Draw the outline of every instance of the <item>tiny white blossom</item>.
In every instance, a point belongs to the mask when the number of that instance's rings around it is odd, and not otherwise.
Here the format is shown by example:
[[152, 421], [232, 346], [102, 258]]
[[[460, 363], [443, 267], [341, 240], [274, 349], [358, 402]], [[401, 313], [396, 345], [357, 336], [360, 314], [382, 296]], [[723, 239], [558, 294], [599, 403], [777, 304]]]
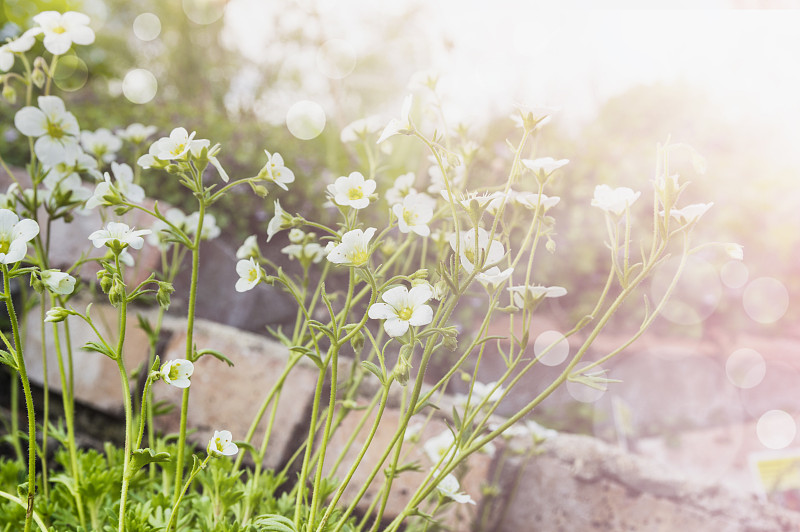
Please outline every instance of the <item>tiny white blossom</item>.
[[238, 261], [236, 265], [236, 271], [240, 278], [236, 282], [235, 288], [237, 292], [242, 292], [249, 291], [257, 285], [261, 278], [261, 269], [255, 259], [251, 257], [248, 259], [243, 259]]
[[190, 149], [192, 141], [196, 133], [192, 132], [190, 135], [184, 127], [179, 127], [173, 129], [168, 137], [163, 137], [159, 139], [150, 146], [149, 153], [152, 156], [163, 161], [180, 159], [184, 158]]
[[385, 302], [372, 304], [368, 311], [369, 318], [386, 320], [383, 325], [386, 332], [390, 337], [402, 336], [411, 326], [422, 326], [431, 323], [433, 316], [433, 312], [430, 306], [425, 303], [433, 297], [430, 285], [413, 286], [410, 291], [404, 286], [398, 286], [391, 289], [382, 294], [381, 299]]
[[543, 158], [539, 158], [532, 160], [528, 159], [524, 159], [521, 161], [524, 166], [536, 173], [543, 172], [546, 174], [550, 174], [557, 169], [569, 163], [569, 159], [564, 159], [556, 160], [551, 157], [545, 157]]
[[567, 290], [565, 288], [558, 286], [547, 287], [539, 285], [529, 285], [527, 286], [512, 286], [506, 287], [512, 296], [514, 304], [520, 308], [524, 306], [526, 297], [534, 302], [545, 298], [550, 298], [561, 297], [567, 294]]
[[23, 135], [36, 138], [34, 145], [34, 152], [42, 163], [49, 166], [54, 166], [64, 161], [67, 155], [67, 150], [76, 147], [78, 143], [79, 128], [78, 123], [74, 115], [66, 110], [63, 100], [56, 96], [38, 96], [39, 107], [27, 106], [20, 109], [15, 115], [14, 122], [15, 126]]
[[394, 182], [393, 187], [388, 190], [385, 195], [386, 201], [391, 205], [402, 202], [405, 197], [417, 191], [413, 187], [415, 179], [415, 175], [412, 171], [408, 173], [404, 174], [397, 177]]
[[207, 446], [207, 450], [208, 454], [214, 457], [225, 456], [231, 456], [238, 453], [238, 447], [232, 440], [232, 436], [230, 431], [224, 430], [222, 431], [215, 431]]
[[360, 139], [365, 139], [368, 135], [376, 133], [380, 130], [383, 124], [380, 116], [376, 115], [373, 115], [368, 117], [356, 120], [343, 128], [340, 135], [340, 139], [343, 143], [354, 142]]
[[154, 126], [146, 126], [140, 123], [132, 123], [127, 128], [116, 131], [117, 137], [121, 139], [135, 144], [139, 144], [154, 134], [158, 129]]
[[[477, 229], [462, 231], [458, 237], [454, 234], [450, 236], [449, 241], [451, 247], [455, 252], [458, 245], [460, 256], [460, 261], [462, 266], [469, 274], [476, 268], [482, 266], [477, 262], [484, 258], [483, 264], [489, 266], [494, 265], [502, 259], [505, 254], [505, 250], [503, 244], [497, 240], [489, 240], [489, 234], [482, 228], [478, 227]], [[488, 271], [490, 268], [483, 267]]]
[[134, 183], [134, 176], [132, 168], [128, 165], [124, 163], [120, 164], [112, 161], [111, 165], [115, 181], [112, 185], [111, 176], [108, 172], [104, 172], [104, 181], [100, 182], [96, 187], [93, 196], [86, 201], [86, 208], [90, 209], [100, 205], [105, 205], [104, 196], [117, 192], [123, 198], [133, 203], [141, 203], [145, 198], [145, 191], [141, 186]]
[[426, 455], [433, 464], [450, 461], [454, 456], [457, 450], [454, 444], [454, 436], [448, 429], [438, 435], [427, 440], [423, 445], [423, 450]]
[[139, 230], [134, 230], [126, 224], [118, 222], [109, 222], [105, 229], [95, 231], [88, 237], [96, 248], [100, 248], [104, 245], [112, 244], [116, 241], [120, 245], [127, 245], [135, 249], [141, 249], [144, 243], [142, 236], [150, 234], [151, 230], [147, 229]]
[[432, 220], [435, 205], [435, 201], [425, 194], [409, 194], [404, 198], [402, 202], [392, 206], [392, 210], [398, 220], [399, 230], [403, 233], [408, 233], [412, 231], [421, 236], [429, 236], [430, 230], [427, 224]]
[[270, 220], [267, 229], [267, 242], [269, 242], [273, 236], [282, 230], [288, 229], [291, 225], [291, 221], [292, 217], [281, 207], [279, 201], [275, 199], [274, 206], [274, 215]]
[[237, 259], [246, 259], [259, 256], [260, 252], [257, 241], [257, 236], [254, 234], [247, 237], [241, 246], [237, 249], [236, 254]]
[[52, 292], [56, 294], [65, 295], [71, 294], [74, 290], [76, 279], [67, 273], [56, 270], [43, 270], [41, 273], [41, 279], [45, 286]]
[[25, 33], [32, 35], [44, 34], [44, 45], [47, 50], [54, 55], [61, 55], [67, 52], [73, 44], [86, 45], [92, 44], [96, 38], [94, 32], [89, 26], [90, 20], [87, 15], [73, 11], [69, 11], [62, 14], [56, 11], [46, 11], [33, 16], [33, 21], [38, 24], [39, 28], [33, 28]]
[[0, 46], [0, 70], [7, 71], [13, 67], [14, 61], [14, 54], [27, 52], [35, 43], [35, 38], [30, 32], [26, 32], [14, 40], [8, 42]]
[[401, 111], [400, 119], [391, 119], [380, 136], [377, 142], [379, 144], [391, 136], [398, 134], [409, 134], [413, 128], [410, 118], [410, 114], [413, 101], [413, 97], [410, 93], [404, 99]]
[[292, 258], [302, 261], [308, 260], [314, 263], [319, 263], [326, 254], [325, 249], [319, 244], [315, 242], [310, 242], [305, 244], [291, 244], [282, 248], [281, 252]]
[[743, 246], [739, 244], [733, 243], [728, 243], [724, 245], [725, 250], [729, 257], [735, 260], [743, 260], [744, 256], [743, 250]]
[[227, 173], [216, 156], [216, 155], [220, 150], [220, 145], [218, 144], [210, 147], [210, 140], [206, 139], [196, 139], [189, 142], [189, 150], [194, 157], [200, 157], [203, 149], [206, 149], [206, 156], [210, 164], [213, 165], [224, 182], [229, 182], [229, 177]]
[[377, 228], [369, 228], [365, 230], [355, 229], [350, 231], [342, 235], [341, 243], [330, 248], [327, 253], [327, 260], [335, 264], [341, 264], [351, 266], [362, 266], [369, 260], [369, 242]]
[[475, 501], [467, 494], [459, 491], [460, 487], [459, 483], [456, 477], [452, 474], [448, 474], [440, 479], [436, 487], [439, 492], [445, 497], [449, 498], [458, 503], [463, 504], [475, 504]]
[[84, 130], [80, 133], [80, 141], [84, 150], [107, 163], [111, 162], [116, 158], [116, 153], [122, 146], [122, 140], [105, 128], [100, 128], [93, 132]]
[[188, 388], [191, 384], [190, 379], [194, 370], [194, 366], [191, 361], [184, 359], [174, 359], [164, 363], [159, 373], [166, 383], [179, 388]]
[[266, 164], [259, 173], [259, 177], [263, 178], [274, 183], [284, 190], [288, 190], [287, 184], [295, 181], [295, 176], [292, 170], [288, 169], [285, 165], [282, 157], [277, 151], [271, 154], [268, 150], [264, 150], [268, 160]]
[[334, 183], [334, 189], [335, 193], [333, 201], [340, 206], [349, 206], [355, 209], [363, 209], [369, 205], [369, 196], [375, 191], [376, 183], [374, 180], [370, 179], [365, 180], [363, 175], [359, 172], [353, 172], [346, 176], [340, 176]]
[[39, 226], [37, 222], [31, 219], [26, 219], [20, 220], [18, 216], [12, 211], [7, 209], [0, 209], [0, 263], [7, 264], [13, 264], [19, 262], [24, 259], [27, 251], [27, 243], [35, 237], [39, 232]]
[[556, 205], [560, 202], [560, 198], [556, 196], [548, 197], [547, 195], [530, 192], [521, 191], [515, 191], [511, 189], [505, 194], [501, 192], [496, 192], [492, 200], [487, 207], [488, 212], [495, 214], [498, 211], [504, 200], [506, 204], [513, 203], [521, 206], [527, 209], [534, 210], [538, 207], [543, 209], [545, 212]]
[[635, 192], [631, 189], [627, 187], [620, 187], [612, 189], [610, 186], [604, 184], [596, 186], [591, 205], [618, 216], [624, 213], [640, 196], [641, 192]]
[[[169, 234], [170, 225], [161, 219], [155, 221], [151, 227], [151, 234], [147, 235], [147, 240], [150, 245], [157, 247], [162, 247], [166, 248], [171, 243], [166, 240]], [[163, 214], [168, 222], [184, 232], [187, 232], [187, 217], [179, 208], [170, 208]]]
[[680, 209], [673, 209], [670, 211], [670, 215], [678, 220], [682, 224], [687, 225], [696, 221], [713, 206], [713, 201], [712, 203], [702, 204], [694, 204], [688, 205]]

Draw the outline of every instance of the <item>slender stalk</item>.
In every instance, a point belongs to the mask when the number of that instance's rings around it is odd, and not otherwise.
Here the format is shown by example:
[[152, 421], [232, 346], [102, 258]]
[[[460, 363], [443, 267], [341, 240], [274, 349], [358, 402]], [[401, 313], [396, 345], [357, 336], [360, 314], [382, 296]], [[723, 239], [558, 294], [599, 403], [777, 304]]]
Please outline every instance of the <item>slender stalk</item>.
[[[125, 515], [128, 487], [131, 475], [132, 436], [132, 423], [133, 413], [129, 379], [124, 361], [123, 350], [127, 324], [127, 292], [122, 284], [123, 293], [119, 305], [119, 335], [115, 354], [122, 386], [123, 403], [125, 414], [125, 431], [123, 472], [120, 501], [118, 532], [124, 532], [125, 526]], [[115, 257], [116, 270], [120, 276], [122, 271], [118, 253]]]
[[28, 422], [28, 459], [27, 502], [26, 517], [24, 527], [24, 532], [29, 532], [31, 528], [35, 495], [36, 479], [36, 435], [35, 414], [32, 393], [23, 355], [23, 346], [21, 340], [18, 321], [11, 295], [9, 270], [7, 264], [0, 264], [2, 270], [5, 301], [11, 323], [17, 366], [25, 397]]

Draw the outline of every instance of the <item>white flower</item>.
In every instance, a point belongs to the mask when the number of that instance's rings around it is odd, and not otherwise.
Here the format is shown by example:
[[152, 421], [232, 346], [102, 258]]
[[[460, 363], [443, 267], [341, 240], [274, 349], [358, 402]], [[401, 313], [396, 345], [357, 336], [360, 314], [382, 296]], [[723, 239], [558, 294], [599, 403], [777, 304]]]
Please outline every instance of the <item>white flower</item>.
[[355, 209], [363, 209], [369, 205], [369, 195], [375, 191], [376, 186], [376, 182], [371, 179], [365, 180], [363, 175], [359, 172], [353, 172], [346, 176], [341, 176], [337, 178], [334, 184], [334, 196], [333, 201], [340, 206], [349, 206]]
[[596, 186], [591, 205], [598, 207], [607, 212], [614, 214], [618, 216], [624, 213], [640, 196], [640, 192], [635, 192], [631, 189], [627, 187], [620, 187], [613, 189], [607, 185], [603, 184]]
[[360, 229], [356, 229], [349, 231], [342, 236], [341, 243], [332, 247], [327, 254], [327, 260], [335, 264], [342, 264], [350, 266], [362, 266], [369, 260], [369, 242], [377, 228], [369, 228], [364, 231]]
[[536, 302], [544, 298], [552, 298], [565, 296], [567, 292], [565, 288], [558, 286], [545, 287], [540, 285], [529, 285], [527, 286], [512, 286], [506, 287], [512, 296], [514, 304], [520, 308], [524, 306], [526, 299]]
[[[216, 238], [221, 234], [221, 230], [216, 223], [216, 219], [213, 214], [206, 212], [203, 219], [203, 225], [201, 231], [201, 239], [206, 240], [211, 240]], [[185, 223], [187, 227], [187, 233], [191, 235], [196, 234], [198, 221], [199, 221], [199, 212], [194, 212], [186, 217]]]
[[114, 135], [111, 131], [105, 128], [100, 128], [93, 132], [89, 131], [82, 131], [80, 135], [80, 142], [84, 149], [96, 157], [108, 163], [114, 160], [117, 152], [122, 146], [122, 140]]
[[451, 460], [456, 453], [456, 449], [454, 445], [454, 436], [449, 430], [445, 430], [437, 436], [429, 439], [423, 445], [423, 450], [431, 462], [435, 464], [441, 462], [447, 462]]
[[165, 161], [184, 158], [190, 149], [192, 141], [196, 133], [189, 134], [186, 129], [182, 127], [178, 127], [173, 129], [168, 137], [163, 137], [159, 139], [150, 146], [149, 154], [158, 159]]
[[96, 248], [100, 248], [104, 245], [126, 245], [136, 249], [141, 249], [144, 243], [142, 236], [150, 234], [152, 231], [148, 229], [138, 230], [134, 230], [125, 223], [113, 222], [109, 222], [105, 229], [95, 231], [88, 237]]
[[73, 44], [86, 45], [92, 44], [96, 38], [94, 32], [88, 25], [90, 21], [88, 16], [81, 13], [70, 11], [62, 14], [55, 11], [47, 11], [38, 14], [32, 18], [41, 27], [28, 30], [30, 35], [44, 34], [44, 45], [47, 50], [54, 55], [61, 55], [67, 52]]
[[539, 194], [531, 192], [519, 191], [510, 190], [505, 194], [499, 192], [495, 193], [494, 197], [486, 209], [491, 213], [495, 214], [503, 203], [504, 197], [506, 205], [510, 202], [531, 210], [536, 210], [538, 204], [545, 212], [560, 202], [560, 198], [556, 196], [550, 197], [544, 194]]
[[268, 235], [267, 242], [269, 242], [273, 236], [282, 230], [290, 228], [292, 217], [285, 211], [281, 207], [278, 200], [275, 200], [274, 205], [274, 214], [269, 223], [268, 222], [267, 235]]
[[102, 179], [103, 177], [97, 169], [97, 161], [90, 155], [86, 153], [77, 145], [70, 145], [65, 153], [65, 157], [63, 161], [54, 166], [46, 166], [48, 172], [43, 181], [44, 185], [51, 190], [55, 190], [59, 188], [63, 190], [71, 190], [75, 191], [82, 183], [80, 178], [80, 174], [86, 174], [90, 175], [96, 179]]
[[421, 236], [429, 236], [430, 230], [427, 224], [431, 221], [435, 205], [435, 201], [425, 194], [410, 194], [403, 199], [403, 202], [393, 205], [392, 210], [398, 220], [399, 230], [403, 233], [408, 233], [412, 231]]
[[145, 126], [140, 123], [132, 123], [127, 128], [116, 131], [117, 137], [121, 139], [135, 144], [139, 144], [154, 134], [158, 129], [154, 126]]
[[[150, 245], [158, 247], [165, 247], [170, 244], [166, 239], [170, 234], [169, 229], [171, 229], [170, 225], [162, 220], [156, 220], [151, 227], [152, 232], [147, 238]], [[187, 231], [187, 217], [179, 208], [170, 208], [163, 215], [169, 223], [183, 231]]]
[[425, 303], [433, 297], [430, 286], [426, 284], [412, 287], [410, 291], [404, 286], [397, 286], [383, 293], [381, 298], [385, 303], [375, 303], [369, 307], [368, 316], [373, 319], [384, 319], [384, 329], [391, 338], [404, 335], [410, 326], [420, 326], [430, 324], [434, 315], [430, 306]]
[[237, 259], [245, 259], [253, 257], [258, 257], [260, 254], [260, 252], [257, 241], [257, 237], [255, 234], [247, 237], [244, 242], [237, 250], [236, 255]]
[[229, 176], [215, 155], [220, 152], [220, 145], [218, 144], [210, 147], [210, 140], [206, 139], [198, 139], [189, 141], [189, 149], [192, 155], [199, 158], [201, 156], [203, 149], [207, 149], [206, 156], [208, 160], [215, 168], [224, 182], [229, 182]]
[[548, 106], [528, 106], [524, 104], [517, 104], [518, 114], [513, 114], [511, 117], [518, 127], [533, 127], [533, 129], [537, 129], [550, 122], [552, 116], [559, 108]]
[[681, 224], [688, 225], [698, 220], [714, 203], [708, 203], [706, 204], [694, 204], [688, 205], [680, 209], [672, 209], [670, 212], [671, 216], [677, 219]]
[[[497, 198], [499, 193], [488, 194], [484, 193], [470, 192], [465, 194], [460, 192], [453, 194], [453, 201], [467, 212], [470, 213], [474, 205], [479, 210], [483, 210], [492, 204]], [[440, 194], [446, 201], [450, 202], [450, 193], [445, 189], [440, 190]]]
[[36, 221], [29, 219], [19, 220], [18, 216], [12, 211], [7, 209], [0, 209], [0, 263], [7, 264], [13, 264], [19, 262], [24, 259], [27, 251], [27, 243], [35, 237], [39, 232], [39, 226]]
[[545, 157], [543, 158], [538, 158], [533, 160], [527, 159], [521, 160], [522, 164], [531, 170], [536, 173], [543, 172], [546, 174], [550, 174], [557, 169], [569, 163], [568, 159], [555, 160], [553, 157]]
[[353, 142], [365, 138], [371, 134], [376, 133], [382, 128], [382, 121], [380, 116], [376, 115], [373, 115], [366, 118], [359, 119], [349, 124], [343, 128], [340, 137], [342, 143]]
[[273, 182], [281, 188], [288, 191], [287, 184], [294, 182], [295, 178], [294, 173], [284, 165], [284, 161], [281, 155], [276, 152], [271, 154], [266, 150], [264, 150], [268, 158], [267, 164], [263, 168], [259, 174], [259, 176]]
[[0, 46], [0, 70], [7, 71], [13, 67], [14, 61], [14, 53], [20, 53], [27, 52], [35, 43], [35, 37], [28, 31], [16, 39]]
[[73, 276], [59, 270], [45, 270], [41, 272], [41, 280], [48, 289], [55, 294], [66, 295], [70, 294], [73, 292], [76, 280]]
[[410, 172], [399, 176], [395, 179], [393, 187], [386, 191], [385, 197], [390, 206], [401, 202], [408, 195], [417, 192], [413, 187], [415, 176], [414, 172]]
[[179, 388], [188, 388], [190, 385], [190, 379], [194, 370], [193, 362], [185, 359], [175, 359], [167, 362], [163, 365], [159, 373], [166, 383]]
[[230, 431], [224, 430], [222, 431], [215, 431], [213, 436], [208, 443], [207, 450], [208, 454], [214, 457], [235, 455], [238, 451], [238, 446], [232, 442], [232, 436]]
[[281, 252], [287, 255], [291, 258], [295, 258], [301, 261], [308, 260], [314, 263], [319, 263], [325, 255], [325, 249], [319, 244], [315, 242], [310, 242], [305, 244], [291, 244], [282, 248]]
[[128, 165], [124, 163], [120, 164], [112, 161], [111, 166], [115, 181], [112, 185], [110, 173], [104, 172], [104, 180], [97, 185], [93, 195], [86, 203], [86, 208], [93, 208], [99, 205], [105, 205], [109, 204], [103, 198], [107, 195], [117, 192], [122, 198], [126, 199], [132, 203], [141, 203], [145, 198], [145, 193], [143, 188], [133, 182], [134, 176], [132, 168]]
[[289, 232], [288, 237], [290, 242], [294, 244], [298, 244], [302, 243], [306, 236], [305, 232], [299, 228], [292, 228]]
[[743, 246], [739, 244], [733, 243], [728, 243], [724, 245], [725, 251], [729, 257], [735, 260], [743, 260], [744, 256], [743, 251]]
[[496, 240], [489, 241], [489, 234], [482, 228], [479, 227], [472, 230], [462, 231], [457, 239], [455, 234], [450, 236], [449, 241], [451, 248], [455, 251], [458, 244], [461, 265], [468, 273], [472, 273], [475, 267], [484, 267], [481, 265], [494, 265], [500, 261], [506, 253], [503, 244]]
[[38, 96], [39, 107], [28, 106], [24, 107], [17, 112], [14, 119], [15, 126], [24, 135], [37, 138], [34, 145], [34, 152], [41, 162], [48, 166], [54, 166], [64, 161], [67, 156], [67, 150], [78, 145], [79, 128], [77, 120], [72, 113], [66, 111], [64, 103], [58, 96]]
[[459, 482], [455, 476], [451, 474], [448, 474], [441, 479], [440, 478], [436, 487], [440, 494], [455, 501], [456, 502], [462, 504], [468, 503], [474, 505], [475, 501], [466, 493], [459, 492], [460, 488]]
[[237, 261], [236, 268], [237, 273], [240, 277], [237, 281], [235, 286], [236, 292], [242, 292], [249, 291], [257, 285], [261, 278], [261, 269], [255, 259], [251, 257], [248, 259], [244, 259]]
[[413, 124], [411, 123], [410, 116], [411, 109], [413, 102], [413, 97], [410, 93], [404, 99], [401, 111], [400, 119], [391, 119], [380, 136], [377, 142], [379, 144], [388, 138], [397, 134], [409, 134], [413, 128]]

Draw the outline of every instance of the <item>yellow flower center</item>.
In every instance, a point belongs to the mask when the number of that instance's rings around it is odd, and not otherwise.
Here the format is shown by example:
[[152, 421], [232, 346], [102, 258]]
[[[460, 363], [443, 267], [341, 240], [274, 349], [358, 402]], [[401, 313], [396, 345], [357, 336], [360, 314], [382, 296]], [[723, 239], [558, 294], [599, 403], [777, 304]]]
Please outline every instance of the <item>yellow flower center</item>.
[[0, 235], [0, 253], [4, 253], [3, 254], [7, 253], [10, 247], [10, 240], [8, 235]]
[[413, 309], [409, 307], [406, 306], [399, 310], [397, 314], [400, 319], [404, 321], [408, 321], [411, 317], [413, 314]]
[[475, 258], [474, 249], [465, 249], [467, 250], [463, 250], [463, 252], [468, 261], [473, 264], [475, 263]]
[[258, 270], [254, 269], [249, 270], [248, 279], [251, 282], [256, 281], [258, 277]]
[[68, 30], [62, 26], [58, 26], [54, 28], [53, 27], [52, 32], [58, 34], [62, 34], [66, 32]]
[[185, 144], [179, 144], [172, 150], [171, 154], [177, 156], [181, 154], [184, 150], [185, 148]]
[[47, 135], [54, 139], [58, 139], [64, 136], [65, 133], [60, 123], [48, 121], [47, 126]]
[[406, 223], [406, 224], [411, 226], [416, 225], [416, 221], [417, 217], [416, 213], [412, 210], [404, 209], [403, 212], [403, 218]]
[[356, 187], [348, 190], [348, 198], [351, 200], [355, 200], [362, 199], [364, 196], [362, 191], [360, 187]]
[[368, 259], [368, 255], [366, 251], [362, 249], [354, 250], [350, 255], [350, 263], [354, 265], [358, 266], [362, 265], [366, 263]]

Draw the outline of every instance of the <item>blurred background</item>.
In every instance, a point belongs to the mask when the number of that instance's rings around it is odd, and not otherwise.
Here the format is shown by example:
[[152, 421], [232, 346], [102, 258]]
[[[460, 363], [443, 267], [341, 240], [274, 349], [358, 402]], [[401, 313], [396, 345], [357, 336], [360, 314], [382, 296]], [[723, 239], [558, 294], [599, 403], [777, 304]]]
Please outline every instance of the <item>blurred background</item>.
[[[559, 429], [590, 433], [748, 490], [754, 485], [747, 464], [760, 451], [789, 449], [797, 444], [797, 416], [800, 411], [800, 337], [797, 330], [800, 250], [800, 67], [800, 3], [788, 0], [620, 1], [479, 1], [257, 0], [3, 0], [0, 12], [0, 39], [16, 35], [39, 10], [77, 10], [89, 14], [98, 37], [95, 46], [79, 47], [59, 63], [55, 84], [84, 129], [121, 128], [133, 122], [157, 125], [161, 135], [180, 125], [224, 146], [220, 158], [231, 176], [254, 176], [265, 162], [263, 150], [279, 151], [298, 177], [291, 194], [279, 196], [285, 210], [326, 216], [319, 190], [340, 175], [362, 169], [354, 148], [339, 141], [343, 126], [376, 113], [384, 123], [399, 113], [403, 97], [417, 87], [420, 76], [436, 76], [446, 123], [479, 146], [469, 184], [475, 188], [504, 180], [510, 157], [504, 140], [518, 141], [519, 131], [510, 118], [517, 104], [553, 106], [558, 110], [536, 139], [531, 155], [571, 159], [551, 193], [562, 198], [552, 213], [557, 220], [556, 254], [536, 267], [541, 283], [568, 287], [570, 294], [549, 307], [541, 329], [561, 329], [586, 313], [606, 272], [605, 228], [589, 205], [595, 185], [629, 186], [649, 198], [658, 142], [682, 143], [693, 148], [674, 151], [670, 169], [691, 183], [681, 203], [715, 203], [696, 229], [697, 240], [742, 243], [745, 261], [733, 261], [717, 248], [696, 255], [673, 300], [650, 334], [609, 367], [611, 377], [625, 380], [604, 395], [564, 390], [539, 417]], [[219, 225], [237, 246], [250, 233], [265, 234], [273, 197], [264, 200], [244, 190], [215, 207]], [[383, 187], [405, 170], [425, 173], [428, 163], [412, 140], [393, 140]], [[27, 144], [13, 128], [14, 106], [0, 106], [0, 148], [10, 162], [24, 167]], [[155, 174], [145, 177], [145, 190], [177, 206], [192, 206], [180, 187]], [[638, 326], [638, 313], [621, 313], [605, 346]], [[635, 212], [647, 228], [652, 214], [641, 199]], [[667, 278], [669, 263], [649, 288], [655, 297]], [[431, 103], [422, 99], [414, 110], [423, 125]]]

